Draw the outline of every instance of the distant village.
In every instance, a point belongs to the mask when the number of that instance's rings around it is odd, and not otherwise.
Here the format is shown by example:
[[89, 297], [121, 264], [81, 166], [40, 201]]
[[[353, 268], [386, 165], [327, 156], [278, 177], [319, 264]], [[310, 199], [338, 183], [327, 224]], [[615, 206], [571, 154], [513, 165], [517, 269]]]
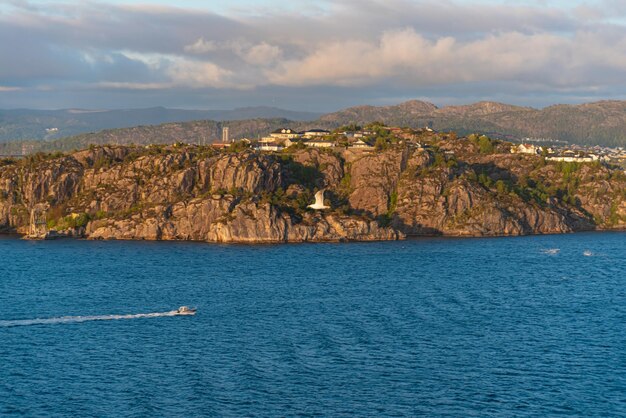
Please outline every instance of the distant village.
[[346, 150], [369, 152], [386, 147], [391, 144], [405, 144], [415, 147], [426, 147], [420, 140], [428, 137], [428, 134], [435, 135], [435, 131], [430, 128], [413, 129], [409, 128], [391, 127], [376, 123], [362, 127], [352, 125], [331, 131], [323, 129], [311, 129], [299, 132], [290, 128], [280, 128], [256, 140], [245, 138], [237, 140], [230, 140], [228, 134], [228, 128], [224, 128], [222, 142], [212, 145], [218, 148], [225, 148], [236, 142], [244, 142], [257, 151], [279, 152], [288, 148], [323, 148], [327, 149], [338, 148]]
[[[340, 130], [332, 132], [324, 129], [312, 129], [299, 132], [289, 128], [280, 128], [257, 140], [252, 140], [245, 138], [238, 140], [248, 143], [254, 150], [263, 151], [277, 152], [293, 146], [320, 148], [325, 148], [344, 147], [363, 150], [375, 150], [374, 141], [376, 137], [376, 132], [372, 130], [362, 129], [359, 127], [353, 130]], [[214, 145], [218, 147], [225, 147], [230, 145], [234, 141], [230, 141], [228, 135], [228, 128], [224, 128], [222, 142]]]
[[[229, 127], [223, 127], [221, 142], [215, 142], [210, 145], [215, 148], [242, 147], [264, 152], [280, 152], [286, 149], [304, 149], [308, 148], [339, 149], [356, 153], [367, 153], [383, 149], [394, 144], [403, 144], [416, 148], [428, 148], [434, 141], [438, 141], [444, 134], [448, 139], [457, 138], [455, 133], [439, 133], [428, 127], [420, 128], [394, 127], [375, 122], [362, 127], [353, 124], [330, 131], [323, 129], [312, 129], [297, 131], [291, 128], [280, 128], [256, 139], [230, 137]], [[570, 144], [564, 141], [545, 138], [523, 138], [522, 143], [510, 145], [509, 152], [513, 154], [522, 154], [543, 156], [547, 161], [588, 163], [597, 162], [619, 165], [626, 169], [626, 149], [621, 147], [585, 146]], [[20, 155], [4, 155], [4, 157], [19, 157], [33, 153], [34, 143], [23, 143]], [[474, 134], [467, 137], [471, 139], [479, 136]], [[202, 143], [206, 144], [206, 138]]]
[[[362, 128], [354, 125], [331, 131], [323, 129], [311, 129], [299, 132], [290, 128], [280, 128], [256, 140], [251, 140], [247, 138], [239, 139], [255, 150], [270, 152], [279, 152], [289, 147], [312, 148], [339, 148], [356, 151], [370, 152], [380, 148], [389, 143], [404, 143], [419, 148], [428, 146], [419, 141], [435, 134], [434, 130], [428, 127], [417, 129], [394, 127], [389, 127], [379, 124], [372, 124]], [[543, 156], [550, 161], [577, 162], [593, 162], [597, 161], [615, 164], [626, 165], [626, 150], [622, 147], [613, 148], [598, 146], [583, 146], [568, 144], [563, 141], [552, 141], [553, 146], [543, 146], [532, 144], [530, 139], [522, 143], [511, 145], [510, 153], [537, 155]], [[234, 141], [229, 138], [228, 128], [224, 127], [222, 141], [213, 145], [218, 148], [230, 146]]]
[[626, 163], [626, 150], [622, 147], [613, 148], [597, 146], [581, 146], [577, 145], [557, 146], [551, 147], [547, 146], [543, 147], [527, 143], [511, 146], [511, 153], [516, 153], [538, 155], [543, 155], [548, 161], [579, 162], [594, 162], [596, 161], [621, 164]]

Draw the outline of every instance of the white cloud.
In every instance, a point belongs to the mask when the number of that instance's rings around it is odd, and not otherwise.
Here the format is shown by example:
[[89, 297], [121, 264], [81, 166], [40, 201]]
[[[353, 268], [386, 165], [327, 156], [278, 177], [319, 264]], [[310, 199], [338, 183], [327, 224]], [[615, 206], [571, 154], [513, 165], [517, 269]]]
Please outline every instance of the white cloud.
[[0, 84], [0, 92], [12, 92], [21, 90], [21, 88], [19, 87], [5, 86], [1, 86]]
[[170, 63], [165, 71], [167, 75], [175, 85], [194, 88], [237, 88], [238, 86], [229, 80], [233, 76], [233, 72], [222, 68], [211, 62], [180, 59]]
[[241, 52], [240, 54], [244, 60], [250, 64], [262, 66], [269, 66], [274, 64], [283, 57], [283, 52], [281, 48], [277, 46], [263, 42], [253, 46], [246, 50]]
[[184, 51], [189, 53], [196, 54], [204, 54], [218, 50], [218, 44], [214, 41], [207, 41], [202, 37], [198, 39], [193, 43], [188, 45], [184, 46]]
[[358, 86], [385, 83], [418, 86], [433, 84], [507, 81], [518, 82], [523, 80], [560, 86], [596, 81], [601, 82], [612, 71], [626, 71], [626, 42], [609, 40], [594, 33], [579, 33], [572, 37], [565, 37], [550, 33], [526, 34], [515, 32], [487, 35], [471, 41], [465, 41], [450, 37], [443, 37], [433, 40], [428, 39], [411, 28], [384, 32], [376, 42], [357, 41], [341, 41], [320, 45], [302, 58], [286, 60], [276, 71], [269, 74], [269, 80], [276, 85], [300, 86], [319, 85]]

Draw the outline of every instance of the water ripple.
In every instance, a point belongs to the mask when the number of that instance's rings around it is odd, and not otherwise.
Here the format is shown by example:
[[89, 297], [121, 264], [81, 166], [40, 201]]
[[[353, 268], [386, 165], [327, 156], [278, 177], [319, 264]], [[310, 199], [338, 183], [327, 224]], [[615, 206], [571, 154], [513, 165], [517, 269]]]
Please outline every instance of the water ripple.
[[[217, 246], [177, 243], [93, 242], [64, 241], [39, 243], [0, 239], [0, 410], [0, 415], [53, 416], [292, 416], [296, 415], [365, 416], [474, 416], [567, 415], [626, 416], [626, 333], [622, 332], [626, 314], [626, 270], [622, 259], [626, 251], [626, 234], [615, 233], [491, 239], [428, 239], [391, 243], [272, 246]], [[168, 308], [184, 304], [198, 305], [199, 314], [185, 320], [172, 318]], [[151, 314], [100, 315], [104, 312], [155, 312]]]

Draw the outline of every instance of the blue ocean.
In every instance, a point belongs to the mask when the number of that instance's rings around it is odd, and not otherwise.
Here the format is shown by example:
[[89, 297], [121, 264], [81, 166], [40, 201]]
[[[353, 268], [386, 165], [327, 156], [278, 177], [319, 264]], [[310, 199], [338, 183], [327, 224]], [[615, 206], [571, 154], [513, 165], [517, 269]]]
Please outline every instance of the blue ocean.
[[[626, 416], [626, 233], [581, 233], [569, 235], [471, 239], [418, 239], [401, 242], [240, 246], [165, 242], [100, 242], [69, 240], [31, 242], [9, 237], [0, 238], [0, 416], [186, 417], [213, 416], [553, 416]], [[184, 304], [198, 308], [196, 316], [174, 316], [169, 313]]]

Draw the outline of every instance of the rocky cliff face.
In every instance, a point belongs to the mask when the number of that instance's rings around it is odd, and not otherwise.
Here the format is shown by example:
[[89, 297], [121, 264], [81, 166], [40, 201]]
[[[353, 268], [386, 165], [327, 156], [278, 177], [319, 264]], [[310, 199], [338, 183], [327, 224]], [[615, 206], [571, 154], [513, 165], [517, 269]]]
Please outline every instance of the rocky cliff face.
[[[153, 147], [147, 150], [128, 147], [100, 147], [61, 157], [25, 160], [0, 167], [0, 229], [24, 233], [28, 231], [30, 208], [48, 205], [47, 218], [50, 227], [74, 231], [80, 227], [86, 237], [95, 239], [197, 240], [215, 242], [288, 242], [361, 240], [389, 240], [403, 237], [401, 232], [380, 225], [375, 219], [336, 212], [316, 212], [303, 210], [310, 202], [316, 182], [321, 186], [337, 185], [343, 175], [342, 163], [338, 157], [318, 152], [302, 152], [285, 159], [251, 152], [233, 153], [220, 153], [206, 148], [190, 147], [184, 149]], [[86, 213], [84, 225], [76, 225], [71, 218]], [[290, 190], [291, 196], [287, 197], [285, 190]]]
[[[26, 233], [30, 225], [31, 208], [46, 207], [45, 217], [49, 227], [65, 233], [99, 239], [192, 240], [214, 242], [288, 242], [401, 239], [408, 235], [438, 234], [471, 236], [558, 233], [601, 228], [624, 228], [626, 224], [626, 179], [621, 172], [599, 165], [565, 166], [544, 162], [541, 158], [502, 154], [480, 155], [466, 139], [436, 144], [427, 149], [397, 146], [384, 151], [352, 156], [348, 162], [338, 153], [315, 150], [303, 150], [281, 155], [261, 154], [249, 151], [234, 153], [193, 146], [99, 147], [61, 156], [34, 156], [24, 160], [0, 162], [0, 231]], [[327, 201], [333, 209], [320, 212], [306, 208], [319, 188], [325, 188]]]

